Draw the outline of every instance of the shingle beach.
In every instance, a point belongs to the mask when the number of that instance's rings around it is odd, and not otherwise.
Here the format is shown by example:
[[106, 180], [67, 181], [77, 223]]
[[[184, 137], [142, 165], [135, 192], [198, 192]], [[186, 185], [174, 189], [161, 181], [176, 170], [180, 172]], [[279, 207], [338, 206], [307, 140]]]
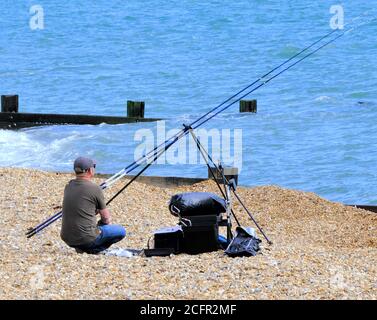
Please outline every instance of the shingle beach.
[[[194, 255], [185, 254], [148, 258], [140, 256], [129, 258], [113, 256], [78, 254], [62, 242], [59, 236], [60, 220], [30, 239], [25, 236], [27, 228], [35, 226], [60, 209], [64, 186], [74, 175], [24, 169], [0, 168], [0, 196], [1, 200], [0, 239], [1, 258], [0, 279], [0, 299], [377, 299], [377, 214], [328, 201], [312, 193], [290, 190], [274, 186], [247, 188], [239, 187], [238, 193], [274, 243], [270, 247], [259, 233], [262, 240], [262, 253], [254, 257], [232, 258], [225, 256], [223, 251]], [[177, 218], [169, 213], [167, 203], [171, 196], [179, 192], [194, 191], [207, 191], [217, 193], [217, 187], [211, 180], [193, 185], [171, 189], [135, 182], [110, 205], [114, 223], [125, 225], [127, 232], [126, 239], [114, 246], [118, 248], [144, 249], [154, 230], [177, 224]], [[244, 226], [255, 226], [236, 203], [234, 208], [238, 218]], [[107, 199], [124, 185], [124, 180], [105, 193]], [[101, 178], [94, 181], [100, 184]]]

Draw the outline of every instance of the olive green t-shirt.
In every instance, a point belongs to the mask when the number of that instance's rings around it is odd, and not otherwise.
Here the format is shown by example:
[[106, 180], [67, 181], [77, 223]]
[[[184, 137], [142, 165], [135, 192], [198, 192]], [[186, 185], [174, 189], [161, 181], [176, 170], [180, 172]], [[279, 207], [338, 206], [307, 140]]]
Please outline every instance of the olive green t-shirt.
[[99, 186], [88, 180], [76, 179], [70, 181], [66, 186], [64, 192], [62, 221], [61, 236], [62, 240], [70, 246], [84, 245], [92, 243], [100, 233], [97, 227], [96, 211], [97, 209], [101, 210], [107, 208], [102, 190]]

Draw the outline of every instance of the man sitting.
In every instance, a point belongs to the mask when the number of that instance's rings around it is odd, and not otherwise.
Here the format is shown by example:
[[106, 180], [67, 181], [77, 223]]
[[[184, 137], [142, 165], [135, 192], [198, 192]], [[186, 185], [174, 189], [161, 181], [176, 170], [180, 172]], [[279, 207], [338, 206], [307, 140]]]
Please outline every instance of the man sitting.
[[[94, 177], [96, 164], [92, 159], [80, 157], [74, 161], [74, 170], [76, 175], [76, 179], [70, 181], [66, 186], [64, 192], [61, 237], [64, 242], [71, 247], [75, 248], [77, 252], [84, 252], [92, 254], [98, 253], [108, 248], [113, 244], [121, 240], [125, 237], [126, 232], [123, 226], [117, 225], [111, 225], [111, 218], [109, 210], [107, 209], [102, 189], [90, 180]], [[101, 218], [97, 225], [96, 214], [99, 214]]]

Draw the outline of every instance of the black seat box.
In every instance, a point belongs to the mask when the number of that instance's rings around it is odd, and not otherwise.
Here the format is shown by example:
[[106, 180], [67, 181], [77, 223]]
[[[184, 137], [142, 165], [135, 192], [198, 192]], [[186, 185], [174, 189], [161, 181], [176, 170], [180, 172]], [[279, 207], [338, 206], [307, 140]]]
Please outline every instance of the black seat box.
[[199, 216], [181, 217], [180, 222], [183, 231], [182, 248], [182, 252], [191, 254], [195, 254], [207, 252], [217, 251], [219, 248], [218, 236], [219, 230], [219, 224], [220, 216], [214, 215], [201, 215]]

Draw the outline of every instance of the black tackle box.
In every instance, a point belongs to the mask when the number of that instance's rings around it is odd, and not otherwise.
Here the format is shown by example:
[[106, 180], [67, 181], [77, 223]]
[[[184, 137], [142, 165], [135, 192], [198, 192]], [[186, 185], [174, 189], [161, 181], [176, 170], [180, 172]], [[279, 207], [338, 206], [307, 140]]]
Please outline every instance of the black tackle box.
[[181, 226], [176, 226], [172, 227], [167, 227], [159, 229], [154, 232], [154, 248], [157, 249], [171, 249], [172, 253], [177, 254], [181, 252], [182, 252], [182, 248], [183, 232]]

